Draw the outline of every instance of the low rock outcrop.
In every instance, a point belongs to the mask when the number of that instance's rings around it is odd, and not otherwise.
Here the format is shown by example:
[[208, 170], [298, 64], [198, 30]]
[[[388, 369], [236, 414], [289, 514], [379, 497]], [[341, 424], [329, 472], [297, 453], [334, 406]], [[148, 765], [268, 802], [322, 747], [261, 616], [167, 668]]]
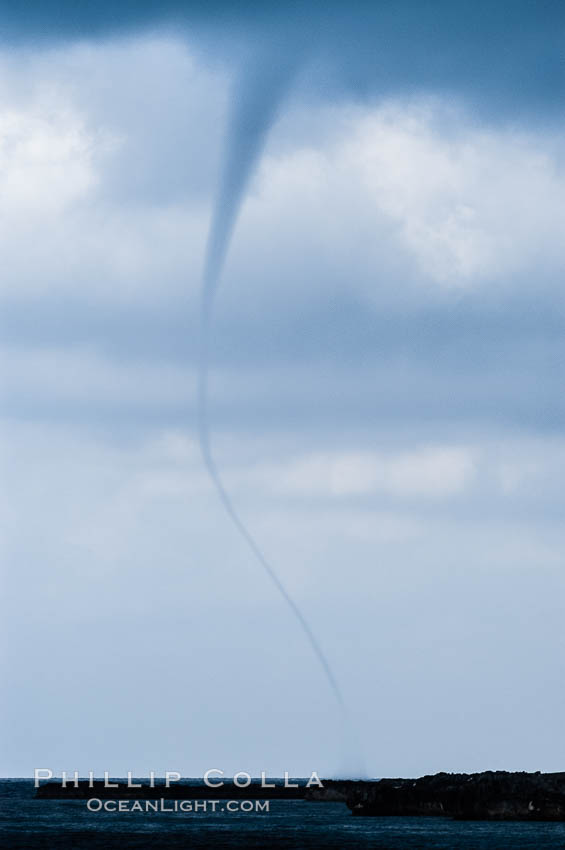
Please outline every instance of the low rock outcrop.
[[385, 779], [372, 783], [359, 782], [347, 795], [346, 803], [355, 816], [364, 816], [410, 815], [415, 816], [446, 816], [458, 819], [565, 821], [565, 773], [554, 773], [550, 774], [496, 771], [471, 774], [455, 774], [441, 773], [416, 779]]

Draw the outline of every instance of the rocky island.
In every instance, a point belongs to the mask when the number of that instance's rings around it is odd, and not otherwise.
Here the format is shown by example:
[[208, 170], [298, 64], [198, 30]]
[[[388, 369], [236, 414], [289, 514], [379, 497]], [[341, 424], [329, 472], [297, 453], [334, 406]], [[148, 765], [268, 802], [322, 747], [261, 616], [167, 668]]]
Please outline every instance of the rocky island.
[[402, 815], [421, 816], [443, 816], [457, 819], [478, 820], [565, 821], [565, 773], [537, 773], [494, 771], [486, 771], [481, 773], [465, 774], [440, 773], [415, 779], [385, 779], [371, 783], [361, 782], [348, 789], [345, 801], [354, 816], [398, 816]]

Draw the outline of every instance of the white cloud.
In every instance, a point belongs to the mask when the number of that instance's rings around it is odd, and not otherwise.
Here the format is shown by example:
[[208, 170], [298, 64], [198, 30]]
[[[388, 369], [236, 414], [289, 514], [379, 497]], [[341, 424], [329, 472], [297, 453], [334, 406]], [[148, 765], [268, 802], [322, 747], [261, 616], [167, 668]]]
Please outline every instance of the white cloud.
[[557, 251], [563, 262], [565, 174], [558, 169], [542, 139], [536, 135], [510, 129], [476, 127], [467, 119], [454, 137], [436, 122], [443, 108], [423, 105], [410, 107], [394, 104], [361, 118], [346, 149], [353, 168], [358, 164], [378, 207], [398, 222], [407, 248], [415, 254], [423, 271], [439, 282], [450, 283], [496, 278], [513, 273], [542, 259], [545, 251]]
[[50, 99], [45, 103], [26, 109], [10, 109], [0, 112], [0, 216], [11, 221], [15, 216], [25, 218], [32, 216], [40, 219], [60, 215], [74, 202], [87, 195], [97, 181], [92, 161], [93, 140], [89, 135], [80, 116], [60, 104], [54, 104]]
[[416, 262], [417, 274], [444, 286], [466, 286], [500, 280], [524, 271], [565, 264], [565, 219], [564, 213], [565, 177], [549, 136], [502, 126], [492, 127], [478, 126], [464, 110], [455, 110], [438, 100], [394, 101], [381, 105], [320, 114], [328, 126], [328, 138], [313, 150], [303, 138], [301, 148], [274, 153], [264, 163], [254, 199], [247, 205], [255, 228], [272, 215], [279, 229], [286, 219], [296, 239], [302, 227], [306, 229], [305, 244], [313, 241], [320, 253], [320, 269], [325, 269], [324, 251], [340, 265], [348, 286], [355, 286], [357, 247], [363, 247], [362, 255], [380, 286], [386, 285], [386, 272], [395, 262], [390, 253], [404, 255], [405, 273]]
[[[295, 103], [272, 133], [266, 156], [244, 207], [225, 274], [237, 284], [222, 293], [231, 307], [248, 285], [266, 291], [277, 285], [303, 301], [332, 286], [381, 298], [386, 291], [406, 291], [416, 279], [457, 287], [508, 280], [532, 270], [563, 268], [565, 178], [547, 134], [476, 124], [470, 115], [437, 99], [350, 106], [308, 105], [325, 132], [302, 120], [303, 106]], [[35, 58], [33, 67], [0, 57], [10, 85], [0, 85], [0, 251], [3, 261], [2, 289], [9, 294], [67, 292], [112, 301], [131, 297], [163, 300], [197, 288], [215, 179], [219, 170], [227, 80], [200, 66], [180, 42], [164, 38], [131, 40], [50, 51]]]
[[[199, 196], [189, 191], [175, 194], [170, 188], [206, 171], [205, 163], [195, 164], [207, 123], [200, 120], [199, 108], [215, 115], [218, 97], [208, 107], [211, 82], [204, 72], [198, 75], [185, 47], [170, 40], [140, 39], [101, 45], [72, 47], [39, 53], [27, 62], [20, 57], [0, 53], [0, 66], [5, 78], [0, 85], [0, 250], [3, 269], [0, 290], [9, 297], [30, 297], [61, 293], [90, 302], [149, 298], [155, 300], [196, 289], [208, 221]], [[204, 126], [201, 132], [182, 125], [183, 139], [174, 118], [186, 110]], [[162, 140], [168, 139], [178, 156], [174, 163]], [[164, 84], [177, 95], [164, 100]], [[149, 67], [157, 80], [151, 92]], [[160, 189], [165, 183], [170, 187], [164, 194]]]
[[473, 480], [476, 470], [476, 451], [466, 447], [434, 446], [409, 451], [385, 453], [359, 452], [312, 453], [302, 457], [286, 459], [280, 466], [270, 466], [255, 473], [273, 491], [280, 494], [286, 494], [343, 498], [374, 493], [381, 493], [408, 498], [420, 497], [426, 499], [446, 498], [462, 492]]
[[388, 462], [386, 472], [387, 488], [394, 493], [437, 497], [453, 495], [465, 489], [472, 480], [475, 470], [475, 460], [473, 450], [457, 447], [433, 447], [399, 456]]

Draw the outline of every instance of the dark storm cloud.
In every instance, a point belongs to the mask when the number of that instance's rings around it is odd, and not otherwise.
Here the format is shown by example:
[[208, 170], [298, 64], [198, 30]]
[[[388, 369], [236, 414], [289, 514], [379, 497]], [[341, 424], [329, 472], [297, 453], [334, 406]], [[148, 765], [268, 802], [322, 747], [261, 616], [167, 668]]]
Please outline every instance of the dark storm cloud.
[[495, 3], [485, 0], [418, 2], [315, 2], [267, 4], [256, 2], [131, 2], [112, 3], [51, 0], [22, 3], [12, 1], [2, 3], [3, 42], [24, 44], [72, 39], [99, 38], [162, 26], [184, 31], [222, 61], [238, 61], [260, 43], [263, 48], [273, 38], [286, 40], [289, 50], [306, 36], [318, 63], [318, 85], [334, 94], [340, 87], [364, 96], [404, 90], [436, 89], [467, 93], [471, 99], [497, 113], [534, 108], [537, 112], [557, 109], [561, 103], [564, 83], [562, 53], [565, 30], [565, 10], [560, 0], [519, 0]]

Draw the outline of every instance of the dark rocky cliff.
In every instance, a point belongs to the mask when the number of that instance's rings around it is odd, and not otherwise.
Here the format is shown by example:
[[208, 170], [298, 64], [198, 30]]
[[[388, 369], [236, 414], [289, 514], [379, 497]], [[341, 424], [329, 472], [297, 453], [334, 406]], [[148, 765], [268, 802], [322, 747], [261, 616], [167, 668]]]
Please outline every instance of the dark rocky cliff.
[[459, 819], [516, 820], [565, 820], [565, 773], [544, 774], [540, 773], [513, 773], [502, 771], [487, 771], [473, 774], [453, 774], [441, 773], [416, 779], [385, 779], [372, 783], [359, 783], [347, 793], [346, 801], [353, 814], [359, 816], [414, 815], [446, 816]]

